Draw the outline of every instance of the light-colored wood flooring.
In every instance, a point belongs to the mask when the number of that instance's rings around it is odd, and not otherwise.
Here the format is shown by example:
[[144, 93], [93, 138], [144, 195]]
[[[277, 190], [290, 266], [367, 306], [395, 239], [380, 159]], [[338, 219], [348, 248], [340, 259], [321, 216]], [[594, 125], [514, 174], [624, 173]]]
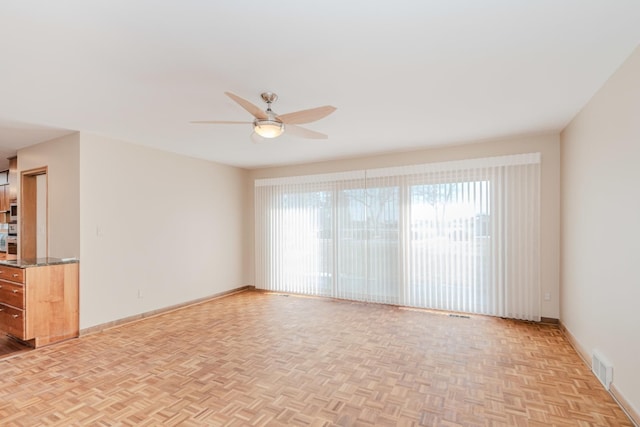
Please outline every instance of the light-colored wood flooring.
[[0, 359], [18, 354], [18, 353], [33, 350], [28, 345], [6, 335], [4, 332], [0, 331]]
[[178, 425], [253, 426], [357, 426], [629, 426], [633, 425], [579, 358], [557, 327], [479, 316], [469, 318], [451, 317], [444, 314], [379, 305], [263, 293], [249, 291], [218, 299], [73, 340], [0, 359], [0, 426], [68, 426], [72, 425], [119, 426]]

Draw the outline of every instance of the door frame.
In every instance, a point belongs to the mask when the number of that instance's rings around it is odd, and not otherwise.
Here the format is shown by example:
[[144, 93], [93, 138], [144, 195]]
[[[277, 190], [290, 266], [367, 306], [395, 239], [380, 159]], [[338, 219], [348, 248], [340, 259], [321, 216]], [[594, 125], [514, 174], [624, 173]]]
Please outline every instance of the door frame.
[[49, 202], [48, 185], [48, 167], [44, 166], [23, 171], [21, 171], [20, 184], [20, 196], [18, 210], [18, 214], [20, 226], [19, 245], [20, 259], [36, 259], [37, 253], [37, 176], [42, 175], [47, 175], [46, 186], [46, 200], [45, 213], [47, 234], [46, 232], [45, 252], [48, 257], [49, 252], [48, 241], [49, 227], [48, 220], [49, 222], [48, 206]]

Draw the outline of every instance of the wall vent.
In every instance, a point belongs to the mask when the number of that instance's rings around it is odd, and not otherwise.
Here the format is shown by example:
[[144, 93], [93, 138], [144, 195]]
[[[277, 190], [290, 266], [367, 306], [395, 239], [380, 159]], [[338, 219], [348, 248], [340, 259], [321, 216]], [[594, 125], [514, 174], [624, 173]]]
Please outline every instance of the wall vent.
[[611, 364], [596, 350], [594, 350], [592, 356], [592, 371], [608, 391], [610, 389], [610, 385], [612, 381], [613, 377], [613, 368]]

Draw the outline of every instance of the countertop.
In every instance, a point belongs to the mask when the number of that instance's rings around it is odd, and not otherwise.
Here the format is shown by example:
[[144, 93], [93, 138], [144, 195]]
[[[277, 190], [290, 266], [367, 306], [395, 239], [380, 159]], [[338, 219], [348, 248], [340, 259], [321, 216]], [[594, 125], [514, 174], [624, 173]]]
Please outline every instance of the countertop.
[[49, 258], [26, 259], [8, 260], [0, 260], [0, 265], [15, 267], [20, 268], [26, 268], [43, 266], [56, 265], [75, 263], [79, 263], [79, 260], [75, 258], [63, 258], [65, 259], [47, 257]]

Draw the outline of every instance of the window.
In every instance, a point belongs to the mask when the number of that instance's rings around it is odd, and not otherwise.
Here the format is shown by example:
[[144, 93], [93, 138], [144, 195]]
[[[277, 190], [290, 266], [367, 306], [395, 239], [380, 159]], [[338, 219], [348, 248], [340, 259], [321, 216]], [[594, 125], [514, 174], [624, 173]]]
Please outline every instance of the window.
[[438, 309], [479, 313], [539, 321], [539, 172], [540, 154], [532, 154], [312, 176], [256, 180], [256, 287], [263, 289]]
[[479, 181], [446, 182], [427, 184], [418, 184], [410, 186], [410, 208], [409, 273], [408, 284], [412, 305], [448, 310], [481, 313], [486, 312], [486, 299], [490, 285], [489, 266], [491, 253], [490, 210], [491, 182], [486, 180]]

